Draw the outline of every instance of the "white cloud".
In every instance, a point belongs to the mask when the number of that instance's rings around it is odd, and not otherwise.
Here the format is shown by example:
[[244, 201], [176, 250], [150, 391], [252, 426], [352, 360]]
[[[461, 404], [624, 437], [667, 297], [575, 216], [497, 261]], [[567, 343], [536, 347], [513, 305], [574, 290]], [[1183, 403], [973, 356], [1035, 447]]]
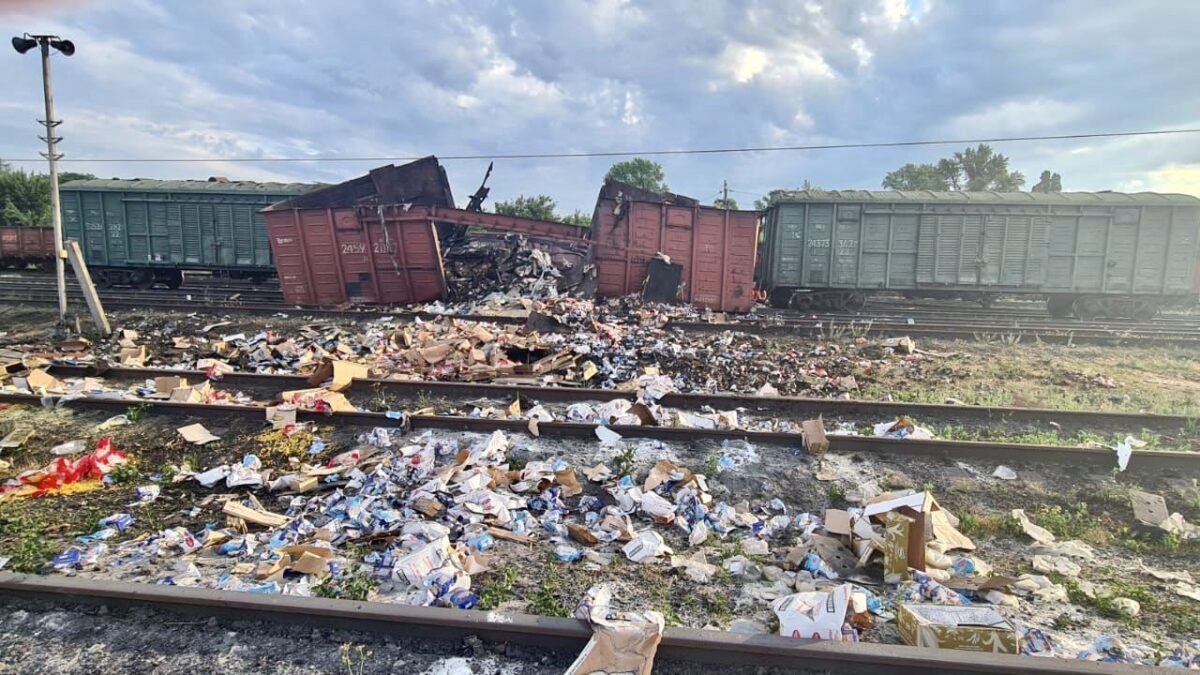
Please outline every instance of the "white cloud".
[[1144, 180], [1135, 181], [1139, 185], [1150, 191], [1172, 193], [1180, 193], [1200, 196], [1200, 164], [1184, 164], [1172, 163], [1157, 169], [1150, 171]]
[[942, 125], [942, 134], [959, 137], [1010, 135], [1045, 131], [1051, 129], [1063, 129], [1081, 118], [1086, 111], [1085, 105], [1038, 97], [1029, 99], [1010, 100], [997, 104], [991, 104], [977, 110], [952, 117]]
[[632, 91], [626, 91], [621, 122], [627, 126], [639, 126], [641, 123], [640, 107], [636, 97]]
[[858, 60], [858, 64], [860, 68], [866, 68], [870, 66], [874, 55], [872, 51], [867, 47], [865, 42], [860, 36], [851, 41], [850, 48], [854, 53]]
[[835, 72], [816, 49], [797, 42], [769, 51], [762, 47], [732, 43], [727, 45], [717, 61], [719, 70], [726, 80], [739, 84], [760, 83], [772, 87], [796, 86], [809, 82], [831, 80], [836, 78]]

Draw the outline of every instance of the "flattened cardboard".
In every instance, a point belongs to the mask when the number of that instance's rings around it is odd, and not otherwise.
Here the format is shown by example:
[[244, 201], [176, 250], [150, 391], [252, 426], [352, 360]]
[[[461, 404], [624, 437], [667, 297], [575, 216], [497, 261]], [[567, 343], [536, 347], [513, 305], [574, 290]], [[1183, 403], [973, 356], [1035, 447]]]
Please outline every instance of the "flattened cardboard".
[[61, 381], [41, 369], [35, 369], [30, 371], [26, 379], [28, 387], [32, 392], [61, 390], [63, 386]]
[[18, 448], [36, 433], [34, 429], [25, 427], [15, 429], [5, 436], [0, 442], [0, 449], [5, 449]]
[[202, 445], [221, 439], [214, 435], [201, 424], [198, 423], [190, 425], [178, 428], [177, 431], [187, 442], [198, 445]]
[[357, 363], [326, 358], [309, 378], [308, 383], [315, 387], [320, 387], [326, 380], [333, 379], [328, 389], [333, 392], [340, 392], [350, 387], [355, 379], [366, 379], [370, 376], [367, 366]]
[[1165, 498], [1160, 495], [1134, 490], [1130, 490], [1130, 496], [1135, 518], [1141, 523], [1148, 526], [1157, 527], [1171, 516], [1166, 504]]
[[166, 376], [154, 378], [155, 394], [152, 396], [161, 397], [169, 397], [173, 391], [178, 388], [184, 388], [188, 386], [187, 379], [182, 377]]
[[828, 532], [832, 534], [849, 536], [852, 532], [851, 515], [848, 511], [837, 509], [827, 509], [824, 518], [824, 529]]
[[280, 527], [290, 522], [289, 517], [267, 511], [261, 511], [244, 506], [236, 501], [231, 500], [226, 502], [223, 508], [225, 514], [253, 523], [268, 527]]
[[975, 605], [962, 606], [922, 604], [900, 604], [897, 613], [897, 626], [900, 636], [905, 643], [912, 646], [1008, 654], [1018, 654], [1018, 631], [1016, 626], [990, 607]]

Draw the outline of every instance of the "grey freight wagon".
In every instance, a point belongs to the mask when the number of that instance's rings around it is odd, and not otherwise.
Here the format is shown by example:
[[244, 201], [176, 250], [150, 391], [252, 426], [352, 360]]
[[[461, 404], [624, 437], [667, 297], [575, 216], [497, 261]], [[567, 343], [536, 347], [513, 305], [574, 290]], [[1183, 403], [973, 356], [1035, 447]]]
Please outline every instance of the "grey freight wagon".
[[1165, 304], [1194, 302], [1200, 289], [1200, 199], [1180, 194], [1094, 192], [1033, 193], [898, 191], [796, 191], [766, 211], [757, 285], [775, 306], [809, 309], [840, 309], [860, 305], [870, 292], [883, 290], [978, 299], [986, 303], [1000, 294], [1037, 294], [1046, 297], [1051, 314], [1089, 319], [1105, 316], [1151, 317]]
[[101, 286], [125, 284], [148, 288], [159, 282], [173, 288], [182, 284], [184, 271], [201, 270], [241, 277], [266, 278], [275, 272], [261, 208], [315, 188], [316, 184], [239, 182], [211, 179], [207, 180], [90, 179], [67, 182], [61, 186], [64, 239], [79, 241], [93, 279]]

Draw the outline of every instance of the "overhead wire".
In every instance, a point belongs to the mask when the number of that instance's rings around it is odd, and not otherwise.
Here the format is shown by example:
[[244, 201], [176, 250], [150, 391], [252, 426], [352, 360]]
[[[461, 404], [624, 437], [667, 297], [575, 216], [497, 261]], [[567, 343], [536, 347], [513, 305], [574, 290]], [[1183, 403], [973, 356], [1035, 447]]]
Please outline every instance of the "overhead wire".
[[[772, 146], [659, 150], [540, 153], [469, 154], [437, 156], [441, 160], [564, 159], [639, 156], [711, 155], [722, 154], [882, 148], [1014, 142], [1073, 140], [1189, 134], [1200, 133], [1200, 128], [1177, 129], [1025, 136], [991, 137], [929, 140]], [[221, 162], [256, 163], [283, 162], [386, 162], [418, 160], [421, 156], [347, 156], [343, 157], [220, 157], [80, 158], [63, 157], [60, 162], [90, 163], [166, 163]], [[7, 162], [42, 162], [41, 158], [8, 158]]]

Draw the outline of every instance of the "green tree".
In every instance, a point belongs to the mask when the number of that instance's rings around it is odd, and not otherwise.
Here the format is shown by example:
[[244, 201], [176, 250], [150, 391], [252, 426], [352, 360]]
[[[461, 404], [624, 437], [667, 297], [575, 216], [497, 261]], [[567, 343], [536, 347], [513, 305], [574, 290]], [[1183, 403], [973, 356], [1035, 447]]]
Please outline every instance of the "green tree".
[[49, 224], [52, 218], [50, 207], [50, 183], [48, 175], [14, 169], [6, 165], [0, 164], [0, 223], [11, 226], [40, 226]]
[[495, 205], [495, 212], [499, 214], [548, 221], [559, 220], [555, 213], [556, 201], [547, 195], [537, 195], [528, 197], [521, 195], [511, 201], [498, 201]]
[[1047, 170], [1041, 173], [1039, 182], [1031, 188], [1031, 192], [1039, 192], [1046, 193], [1062, 191], [1062, 184], [1060, 174], [1051, 172]]
[[608, 171], [605, 176], [605, 180], [613, 179], [647, 191], [662, 193], [669, 192], [669, 188], [665, 182], [664, 168], [658, 163], [639, 157], [629, 160], [615, 163]]
[[495, 205], [495, 212], [499, 214], [547, 221], [558, 222], [583, 227], [590, 227], [592, 219], [591, 215], [578, 210], [569, 215], [559, 216], [556, 212], [557, 202], [548, 195], [539, 195], [529, 196], [521, 195], [511, 201], [498, 201]]
[[1017, 192], [1026, 183], [1023, 173], [1009, 170], [1009, 157], [995, 152], [987, 144], [981, 144], [974, 148], [969, 147], [960, 152], [955, 152], [953, 157], [939, 160], [936, 164], [908, 164], [886, 175], [882, 183], [885, 188], [899, 190], [949, 190]]
[[735, 198], [719, 198], [714, 201], [713, 208], [736, 210], [738, 209], [738, 204]]
[[765, 210], [788, 195], [790, 193], [795, 191], [822, 190], [822, 188], [813, 185], [809, 180], [805, 179], [800, 187], [793, 190], [781, 189], [770, 190], [766, 196], [756, 199], [754, 205], [756, 210]]
[[970, 191], [993, 191], [1010, 192], [1019, 191], [1026, 181], [1024, 175], [1017, 171], [1010, 171], [1008, 167], [1009, 159], [1004, 155], [995, 152], [985, 144], [981, 144], [976, 148], [967, 147], [964, 151], [955, 153], [953, 162], [958, 171], [952, 175], [951, 182], [955, 189], [962, 189]]
[[564, 223], [581, 227], [590, 227], [592, 223], [592, 216], [576, 209], [572, 214], [562, 217], [561, 220]]
[[906, 191], [921, 190], [944, 191], [949, 189], [950, 185], [949, 179], [944, 171], [934, 164], [919, 164], [909, 163], [887, 174], [882, 182], [883, 188]]
[[60, 184], [77, 180], [93, 180], [97, 178], [94, 174], [78, 172], [72, 172], [69, 171], [65, 172], [60, 172], [59, 177]]

